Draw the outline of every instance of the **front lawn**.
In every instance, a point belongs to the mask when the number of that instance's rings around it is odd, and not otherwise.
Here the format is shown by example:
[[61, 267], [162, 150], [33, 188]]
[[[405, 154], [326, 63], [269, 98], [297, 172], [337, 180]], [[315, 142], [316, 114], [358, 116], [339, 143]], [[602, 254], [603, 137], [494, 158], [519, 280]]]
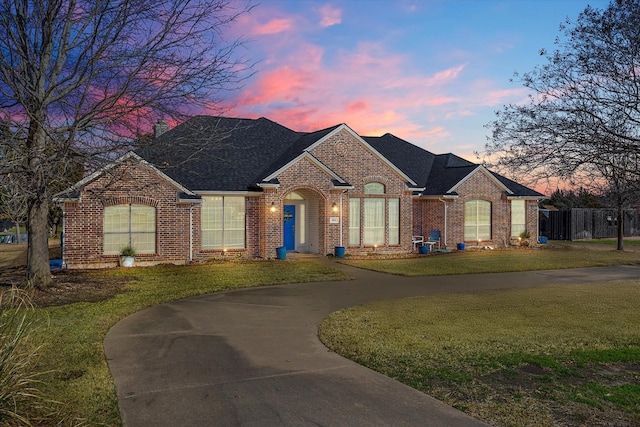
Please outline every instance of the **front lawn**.
[[[257, 261], [253, 262], [228, 262], [191, 266], [160, 266], [152, 268], [117, 269], [88, 272], [68, 271], [56, 276], [57, 285], [46, 294], [36, 296], [41, 300], [64, 304], [65, 299], [60, 297], [68, 286], [74, 288], [72, 297], [96, 302], [81, 302], [37, 309], [42, 320], [41, 327], [35, 330], [33, 337], [41, 346], [38, 370], [49, 372], [42, 378], [45, 397], [62, 403], [53, 406], [58, 412], [39, 425], [94, 425], [117, 426], [121, 424], [113, 382], [104, 355], [103, 340], [110, 327], [130, 314], [156, 304], [189, 296], [242, 288], [289, 283], [340, 280], [348, 279], [345, 273], [309, 261]], [[33, 417], [47, 414], [33, 413]]]
[[325, 345], [348, 358], [444, 401], [494, 426], [638, 426], [640, 422], [640, 280], [592, 285], [570, 285], [530, 289], [401, 299], [359, 306], [334, 313], [320, 325], [319, 335]]
[[543, 248], [545, 249], [507, 250], [468, 250], [449, 253], [437, 253], [416, 258], [394, 259], [361, 259], [355, 260], [344, 259], [343, 263], [357, 267], [387, 273], [408, 276], [429, 276], [463, 274], [509, 272], [573, 268], [635, 264], [640, 263], [640, 252], [567, 249], [561, 249]]

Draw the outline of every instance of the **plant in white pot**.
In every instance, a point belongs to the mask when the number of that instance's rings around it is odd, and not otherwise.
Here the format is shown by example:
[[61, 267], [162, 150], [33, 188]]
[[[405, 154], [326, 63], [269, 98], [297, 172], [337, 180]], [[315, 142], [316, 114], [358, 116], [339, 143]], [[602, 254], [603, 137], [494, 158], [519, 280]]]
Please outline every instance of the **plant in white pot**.
[[124, 267], [133, 267], [134, 263], [136, 252], [133, 246], [129, 244], [121, 249], [120, 254], [120, 265]]

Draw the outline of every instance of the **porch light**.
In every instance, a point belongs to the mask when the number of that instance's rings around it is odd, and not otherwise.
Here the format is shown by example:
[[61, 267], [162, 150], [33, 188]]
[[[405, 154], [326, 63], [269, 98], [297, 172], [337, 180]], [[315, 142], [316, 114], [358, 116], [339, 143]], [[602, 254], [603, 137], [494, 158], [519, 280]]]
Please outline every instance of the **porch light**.
[[332, 211], [335, 213], [339, 212], [338, 211], [338, 207], [336, 203], [333, 203], [332, 207]]
[[276, 208], [274, 202], [272, 202], [270, 209], [271, 212], [276, 212]]

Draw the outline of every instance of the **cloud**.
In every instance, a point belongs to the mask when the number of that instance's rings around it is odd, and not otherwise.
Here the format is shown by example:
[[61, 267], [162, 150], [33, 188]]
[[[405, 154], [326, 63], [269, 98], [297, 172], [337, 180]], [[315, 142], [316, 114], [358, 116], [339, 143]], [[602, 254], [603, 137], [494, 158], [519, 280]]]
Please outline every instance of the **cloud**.
[[324, 28], [340, 24], [342, 21], [342, 10], [329, 5], [325, 5], [318, 9], [321, 20], [320, 21], [320, 25]]
[[288, 18], [276, 18], [278, 19], [273, 19], [264, 24], [258, 25], [254, 27], [253, 33], [257, 35], [264, 35], [277, 34], [293, 29], [293, 20]]
[[252, 44], [261, 57], [268, 59], [260, 64], [262, 68], [233, 99], [230, 114], [251, 118], [264, 116], [298, 131], [314, 131], [344, 122], [360, 134], [375, 136], [389, 132], [420, 146], [437, 146], [450, 151], [456, 151], [450, 147], [459, 141], [452, 140], [459, 130], [458, 118], [478, 115], [478, 111], [525, 95], [521, 89], [502, 89], [490, 80], [472, 80], [474, 62], [471, 56], [440, 55], [444, 60], [429, 60], [393, 46], [386, 39], [366, 38], [351, 44], [347, 39], [336, 45], [327, 44], [322, 34], [323, 28], [341, 23], [343, 11], [332, 6], [324, 6], [313, 11], [321, 18], [319, 24], [303, 14], [287, 14], [271, 9], [265, 9], [265, 15], [253, 16], [254, 24], [264, 22], [251, 28], [257, 34], [276, 34], [276, 37], [258, 37]]

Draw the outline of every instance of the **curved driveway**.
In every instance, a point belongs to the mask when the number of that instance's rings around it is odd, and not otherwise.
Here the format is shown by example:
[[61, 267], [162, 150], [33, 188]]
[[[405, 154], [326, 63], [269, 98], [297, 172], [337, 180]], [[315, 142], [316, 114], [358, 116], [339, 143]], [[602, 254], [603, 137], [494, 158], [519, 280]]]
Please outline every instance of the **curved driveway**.
[[640, 277], [640, 266], [455, 276], [407, 278], [351, 268], [323, 258], [318, 259], [348, 272], [355, 280], [274, 286], [199, 296], [159, 305], [125, 318], [110, 330], [105, 340], [105, 351], [114, 379], [123, 422], [127, 427], [172, 426], [480, 426], [484, 424], [435, 399], [328, 351], [317, 338], [317, 325], [333, 311], [371, 301], [400, 297], [506, 288], [519, 288], [551, 284], [596, 282]]

